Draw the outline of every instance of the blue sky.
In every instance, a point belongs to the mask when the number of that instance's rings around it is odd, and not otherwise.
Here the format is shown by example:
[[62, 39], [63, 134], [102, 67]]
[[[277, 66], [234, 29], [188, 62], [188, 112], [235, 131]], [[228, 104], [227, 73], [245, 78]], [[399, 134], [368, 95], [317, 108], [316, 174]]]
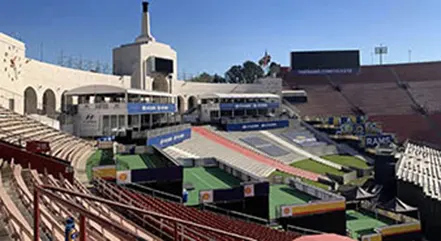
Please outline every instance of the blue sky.
[[[171, 45], [178, 53], [178, 71], [194, 74], [204, 71], [223, 74], [227, 68], [233, 64], [239, 64], [248, 59], [257, 61], [267, 49], [275, 61], [279, 62], [283, 65], [289, 65], [289, 52], [293, 50], [346, 49], [361, 49], [361, 64], [372, 64], [371, 54], [375, 45], [383, 44], [389, 46], [389, 54], [384, 58], [386, 63], [408, 62], [408, 50], [412, 49], [412, 61], [441, 60], [441, 0], [435, 0], [305, 0], [276, 0], [270, 1], [252, 0], [152, 0], [150, 5], [153, 34], [157, 40]], [[45, 61], [56, 62], [62, 49], [65, 55], [80, 56], [85, 59], [111, 63], [112, 48], [122, 44], [132, 42], [140, 32], [141, 0], [0, 0], [0, 31], [20, 37], [27, 45], [27, 55], [33, 58], [40, 58], [40, 47], [43, 42], [43, 57]], [[376, 56], [373, 63], [379, 63]]]

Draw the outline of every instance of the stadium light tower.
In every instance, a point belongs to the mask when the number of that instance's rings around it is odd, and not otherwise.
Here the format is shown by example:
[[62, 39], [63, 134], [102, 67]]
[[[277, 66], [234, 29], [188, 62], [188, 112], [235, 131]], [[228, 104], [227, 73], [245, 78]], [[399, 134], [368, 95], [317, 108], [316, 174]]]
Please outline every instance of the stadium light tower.
[[384, 64], [383, 63], [383, 55], [387, 54], [388, 52], [388, 48], [385, 46], [380, 45], [379, 47], [375, 47], [375, 54], [380, 56], [379, 57], [380, 65]]

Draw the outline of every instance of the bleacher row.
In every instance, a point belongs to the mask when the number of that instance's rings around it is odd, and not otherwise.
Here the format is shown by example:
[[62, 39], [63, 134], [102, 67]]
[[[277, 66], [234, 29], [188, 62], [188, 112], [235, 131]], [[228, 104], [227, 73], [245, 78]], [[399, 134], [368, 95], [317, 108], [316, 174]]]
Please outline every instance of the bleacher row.
[[183, 153], [188, 153], [186, 158], [197, 157], [206, 158], [213, 157], [217, 158], [230, 165], [238, 167], [239, 169], [246, 170], [258, 177], [266, 177], [276, 170], [271, 166], [264, 163], [258, 162], [249, 157], [233, 151], [221, 145], [216, 145], [215, 143], [201, 135], [193, 131], [191, 139], [171, 147], [165, 148], [164, 151], [175, 158], [183, 156]]
[[425, 194], [426, 195], [434, 199], [441, 201], [441, 151], [430, 147], [407, 142], [404, 153], [399, 162], [396, 175], [398, 179], [411, 183], [422, 188]]
[[34, 140], [50, 142], [51, 154], [53, 156], [70, 162], [72, 166], [76, 168], [78, 174], [81, 181], [85, 181], [85, 164], [88, 157], [94, 153], [95, 149], [95, 143], [94, 142], [81, 139], [67, 133], [62, 132], [35, 120], [0, 107], [0, 139], [10, 143], [20, 145], [24, 147], [27, 141]]
[[294, 152], [285, 152], [284, 155], [276, 156], [272, 156], [253, 146], [243, 141], [248, 139], [253, 136], [256, 140], [259, 139], [265, 142], [270, 143], [274, 146], [278, 147], [280, 149], [284, 150], [284, 148], [280, 146], [276, 143], [270, 140], [263, 135], [258, 131], [236, 132], [230, 132], [218, 131], [213, 127], [205, 126], [208, 130], [212, 131], [221, 136], [240, 145], [245, 145], [249, 148], [263, 155], [276, 158], [281, 161], [288, 164], [293, 162], [293, 161], [305, 159], [306, 158]]
[[[302, 89], [306, 91], [308, 96], [308, 102], [293, 104], [301, 116], [315, 117], [320, 116], [359, 115], [361, 111], [371, 119], [380, 122], [385, 130], [395, 134], [400, 142], [409, 139], [429, 141], [435, 143], [441, 141], [441, 124], [439, 116], [441, 109], [441, 95], [438, 94], [441, 87], [441, 62], [432, 62], [428, 63], [421, 63], [375, 66], [362, 66], [359, 73], [354, 75], [308, 76], [300, 76], [290, 73], [284, 75], [284, 89]], [[426, 115], [421, 115], [423, 110]]]
[[[199, 224], [204, 225], [233, 234], [235, 234], [259, 240], [266, 240], [291, 241], [301, 235], [291, 232], [285, 232], [272, 229], [267, 227], [252, 223], [238, 220], [222, 215], [185, 206], [184, 205], [163, 200], [140, 193], [112, 184], [97, 180], [95, 187], [98, 192], [105, 197], [114, 200], [131, 204], [137, 207], [153, 211], [159, 213], [169, 215]], [[187, 237], [182, 237], [195, 240], [241, 240], [240, 238], [230, 237], [217, 233], [199, 229], [198, 227], [191, 227], [187, 226], [184, 230]], [[160, 221], [152, 217], [146, 217], [149, 221], [156, 223]], [[170, 223], [164, 222], [163, 225], [173, 225]], [[134, 213], [131, 213], [132, 216], [140, 216]], [[141, 219], [144, 217], [137, 217]]]
[[[5, 226], [10, 237], [20, 240], [33, 240], [33, 218], [32, 216], [34, 207], [33, 202], [33, 190], [34, 184], [42, 185], [47, 184], [86, 194], [91, 194], [80, 182], [76, 181], [72, 184], [64, 179], [57, 180], [52, 175], [44, 176], [40, 175], [34, 170], [24, 169], [23, 171], [21, 166], [6, 163], [2, 165], [0, 177], [0, 216], [4, 217]], [[64, 233], [64, 221], [70, 217], [74, 217], [78, 228], [79, 224], [78, 216], [65, 207], [44, 196], [40, 199], [41, 233], [41, 240], [55, 240], [60, 241], [65, 240]], [[93, 202], [63, 194], [58, 195], [65, 200], [74, 200], [83, 207], [95, 215], [102, 217], [124, 228], [135, 235], [146, 240], [154, 240], [150, 234], [145, 231], [136, 224], [126, 219], [118, 213], [107, 207], [97, 202]], [[103, 227], [91, 220], [87, 220], [88, 235], [86, 239], [95, 241], [108, 240], [125, 240], [125, 237], [121, 237], [109, 230], [110, 227]]]

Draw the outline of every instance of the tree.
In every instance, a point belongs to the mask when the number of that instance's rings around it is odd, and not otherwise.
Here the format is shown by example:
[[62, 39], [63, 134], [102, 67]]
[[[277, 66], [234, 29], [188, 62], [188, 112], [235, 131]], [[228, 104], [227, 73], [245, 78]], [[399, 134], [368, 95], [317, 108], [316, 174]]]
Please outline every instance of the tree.
[[275, 77], [279, 74], [281, 69], [281, 65], [275, 62], [271, 62], [269, 66], [269, 70], [267, 74], [267, 76], [270, 76]]
[[235, 65], [231, 67], [230, 68], [225, 74], [226, 79], [228, 83], [241, 83], [245, 82], [243, 76], [242, 70], [242, 66], [238, 65]]
[[227, 82], [232, 83], [253, 83], [255, 80], [264, 76], [264, 72], [262, 68], [258, 65], [255, 63], [251, 61], [247, 61], [240, 65], [235, 65], [230, 68], [225, 74]]
[[216, 74], [213, 76], [213, 83], [226, 83], [226, 79], [221, 76], [220, 76]]
[[262, 68], [258, 65], [255, 63], [251, 61], [245, 61], [247, 62], [243, 63], [243, 70], [242, 68], [243, 75], [246, 81], [246, 83], [253, 83], [255, 80], [264, 76], [264, 72]]
[[193, 82], [200, 82], [209, 83], [213, 82], [214, 77], [209, 74], [205, 72], [203, 72], [203, 73], [199, 75], [188, 80], [188, 81]]

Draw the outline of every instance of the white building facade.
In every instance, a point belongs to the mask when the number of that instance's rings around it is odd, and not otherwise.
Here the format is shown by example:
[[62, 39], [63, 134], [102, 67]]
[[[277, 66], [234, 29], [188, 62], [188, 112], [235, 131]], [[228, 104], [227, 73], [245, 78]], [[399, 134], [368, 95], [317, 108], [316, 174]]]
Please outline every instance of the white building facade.
[[169, 45], [157, 42], [150, 32], [150, 27], [148, 3], [143, 2], [141, 34], [132, 42], [113, 49], [113, 75], [103, 74], [63, 67], [43, 62], [26, 57], [26, 44], [0, 32], [0, 105], [23, 114], [36, 114], [56, 117], [62, 110], [64, 99], [63, 94], [72, 89], [87, 85], [109, 85], [124, 88], [142, 89], [148, 91], [157, 91], [171, 93], [177, 96], [179, 112], [183, 113], [200, 102], [199, 96], [214, 93], [265, 93], [281, 94], [282, 84], [281, 79], [273, 78], [260, 79], [254, 84], [218, 84], [185, 82], [177, 80], [177, 53]]

